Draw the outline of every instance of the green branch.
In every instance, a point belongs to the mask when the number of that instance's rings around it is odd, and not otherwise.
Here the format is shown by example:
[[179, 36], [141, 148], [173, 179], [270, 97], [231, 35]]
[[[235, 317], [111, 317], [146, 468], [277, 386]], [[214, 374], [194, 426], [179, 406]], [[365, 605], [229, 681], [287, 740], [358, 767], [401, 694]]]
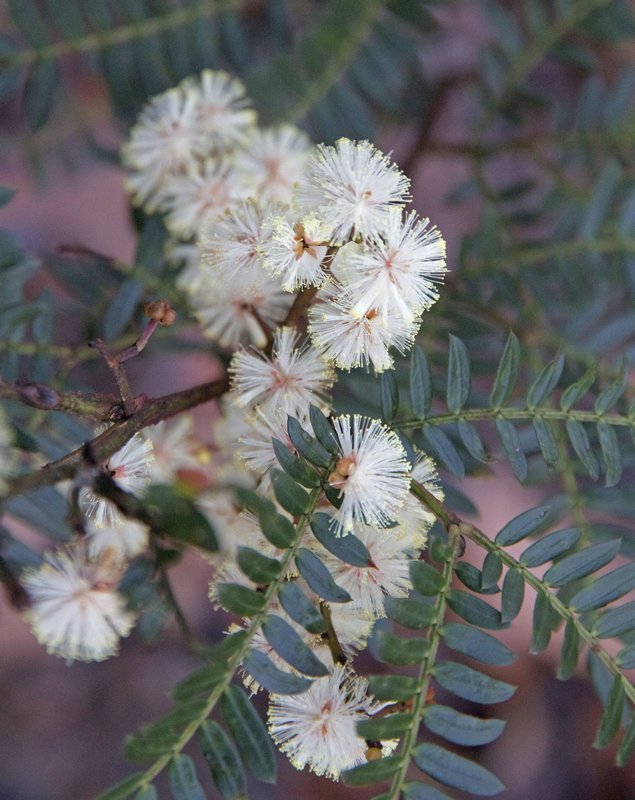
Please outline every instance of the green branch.
[[457, 521], [457, 517], [451, 512], [423, 486], [412, 480], [411, 491], [449, 529], [451, 525], [459, 534], [471, 540], [488, 553], [495, 553], [508, 568], [516, 569], [521, 573], [526, 584], [532, 587], [536, 593], [544, 596], [555, 613], [563, 620], [573, 626], [580, 637], [596, 655], [611, 674], [619, 679], [622, 683], [626, 695], [635, 705], [635, 685], [631, 684], [610, 654], [602, 648], [599, 640], [585, 627], [577, 616], [551, 591], [550, 587], [533, 574], [524, 564], [513, 557], [503, 548], [493, 541], [475, 526], [464, 521]]
[[456, 422], [460, 419], [468, 421], [494, 421], [498, 416], [506, 419], [519, 421], [540, 418], [547, 420], [560, 421], [574, 420], [583, 423], [596, 423], [602, 420], [612, 426], [635, 428], [635, 417], [626, 415], [601, 413], [595, 411], [573, 410], [566, 410], [544, 407], [528, 408], [505, 407], [497, 408], [465, 409], [459, 412], [440, 414], [423, 418], [407, 418], [394, 423], [397, 428], [410, 429], [420, 427], [424, 422], [433, 425], [441, 425]]
[[84, 36], [38, 47], [28, 48], [12, 54], [3, 56], [0, 62], [3, 69], [28, 66], [34, 63], [61, 58], [72, 53], [91, 53], [111, 47], [149, 38], [184, 26], [206, 17], [212, 17], [223, 11], [241, 7], [246, 4], [246, 0], [203, 0], [188, 8], [180, 8], [167, 13], [117, 26], [111, 29], [88, 34]]
[[[428, 630], [426, 638], [430, 646], [421, 664], [417, 678], [417, 692], [414, 698], [411, 714], [412, 718], [410, 725], [405, 734], [400, 752], [401, 764], [392, 781], [391, 787], [386, 797], [390, 800], [398, 800], [410, 763], [412, 751], [416, 745], [420, 725], [425, 709], [429, 686], [441, 638], [440, 631], [446, 612], [446, 598], [451, 586], [456, 561], [460, 554], [461, 537], [457, 525], [449, 522], [450, 514], [447, 525], [450, 541], [450, 552], [444, 563], [442, 574], [443, 583], [435, 601], [435, 617]], [[434, 501], [428, 506], [435, 514], [432, 505], [440, 512], [438, 502], [431, 493], [425, 494]], [[418, 490], [424, 488], [414, 480], [411, 492], [421, 499]]]
[[323, 489], [319, 487], [311, 491], [309, 508], [299, 519], [295, 527], [296, 534], [295, 541], [285, 553], [280, 563], [281, 567], [278, 577], [269, 584], [264, 594], [264, 607], [252, 617], [246, 631], [244, 642], [228, 659], [224, 679], [217, 684], [209, 695], [207, 702], [197, 718], [188, 724], [170, 752], [157, 759], [144, 773], [144, 785], [149, 784], [169, 763], [173, 756], [182, 751], [201, 725], [209, 716], [247, 654], [253, 636], [257, 632], [275, 600], [291, 566], [301, 542], [310, 518], [314, 512]]

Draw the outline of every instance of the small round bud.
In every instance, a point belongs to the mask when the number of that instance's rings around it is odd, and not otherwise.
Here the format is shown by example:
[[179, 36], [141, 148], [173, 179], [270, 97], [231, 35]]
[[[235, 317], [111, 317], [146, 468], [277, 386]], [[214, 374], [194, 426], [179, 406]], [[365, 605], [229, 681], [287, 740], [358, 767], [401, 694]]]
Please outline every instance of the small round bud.
[[169, 326], [173, 325], [176, 320], [176, 313], [167, 300], [158, 300], [153, 302], [149, 302], [144, 305], [144, 314], [149, 318], [157, 322], [161, 325]]

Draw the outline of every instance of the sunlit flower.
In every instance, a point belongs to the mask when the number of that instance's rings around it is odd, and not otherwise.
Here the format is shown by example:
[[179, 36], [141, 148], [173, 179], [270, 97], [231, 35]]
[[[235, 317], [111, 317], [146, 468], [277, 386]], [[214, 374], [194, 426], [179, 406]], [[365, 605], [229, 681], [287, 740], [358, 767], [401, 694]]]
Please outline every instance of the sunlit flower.
[[409, 490], [410, 476], [410, 466], [403, 447], [396, 434], [379, 421], [357, 415], [333, 417], [334, 430], [341, 454], [329, 479], [329, 484], [340, 491], [342, 503], [334, 518], [340, 532], [352, 531], [354, 521], [363, 522], [374, 527], [385, 527], [393, 522]]
[[418, 218], [414, 212], [403, 218], [401, 209], [391, 208], [381, 235], [373, 235], [363, 246], [356, 249], [342, 263], [338, 276], [352, 299], [352, 312], [361, 318], [372, 309], [378, 310], [383, 320], [387, 320], [389, 314], [401, 316], [408, 323], [432, 305], [438, 298], [437, 284], [441, 282], [446, 271], [445, 262], [445, 243], [437, 229], [429, 226], [429, 220]]
[[355, 142], [345, 139], [339, 139], [334, 146], [319, 145], [309, 159], [304, 175], [299, 184], [296, 198], [302, 214], [314, 212], [332, 227], [331, 239], [334, 244], [342, 243], [355, 236], [367, 237], [381, 234], [391, 207], [400, 206], [409, 201], [409, 180], [387, 156], [383, 154], [367, 141]]
[[[111, 456], [103, 466], [120, 488], [133, 493], [137, 492], [143, 488], [149, 481], [153, 452], [152, 443], [137, 432], [123, 447]], [[96, 527], [112, 527], [123, 524], [124, 518], [111, 501], [98, 495], [92, 489], [82, 490], [82, 498], [85, 508], [85, 513]]]
[[287, 203], [291, 202], [294, 187], [303, 171], [310, 149], [310, 143], [306, 134], [292, 125], [284, 124], [270, 129], [253, 129], [247, 142], [235, 153], [233, 162], [237, 171], [244, 175], [251, 188], [252, 194], [263, 202], [273, 201]]
[[305, 345], [298, 348], [299, 334], [293, 328], [281, 327], [275, 335], [271, 359], [258, 351], [240, 350], [235, 353], [229, 370], [232, 375], [232, 395], [238, 407], [249, 408], [258, 404], [264, 413], [274, 413], [285, 422], [287, 416], [307, 415], [311, 403], [326, 409], [327, 403], [326, 393], [334, 381], [333, 371], [314, 347]]
[[30, 605], [26, 615], [36, 637], [51, 653], [66, 659], [88, 661], [104, 660], [117, 652], [120, 637], [128, 635], [134, 622], [134, 616], [126, 610], [123, 596], [115, 590], [121, 574], [121, 564], [117, 560], [113, 562], [108, 554], [98, 562], [89, 562], [82, 548], [68, 549], [45, 555], [44, 563], [38, 568], [27, 570], [20, 579], [29, 597]]
[[357, 735], [355, 723], [367, 717], [370, 703], [366, 693], [367, 681], [336, 665], [330, 675], [314, 680], [308, 690], [300, 694], [283, 696], [271, 694], [268, 716], [270, 733], [276, 743], [297, 769], [308, 767], [317, 774], [337, 779], [341, 772], [364, 762], [367, 748], [366, 741]]
[[284, 291], [295, 291], [308, 285], [319, 286], [323, 284], [327, 277], [324, 267], [324, 260], [329, 248], [325, 243], [328, 239], [330, 229], [315, 215], [309, 215], [299, 221], [292, 221], [288, 214], [270, 217], [264, 229], [269, 233], [260, 248], [264, 268], [272, 275], [280, 277]]

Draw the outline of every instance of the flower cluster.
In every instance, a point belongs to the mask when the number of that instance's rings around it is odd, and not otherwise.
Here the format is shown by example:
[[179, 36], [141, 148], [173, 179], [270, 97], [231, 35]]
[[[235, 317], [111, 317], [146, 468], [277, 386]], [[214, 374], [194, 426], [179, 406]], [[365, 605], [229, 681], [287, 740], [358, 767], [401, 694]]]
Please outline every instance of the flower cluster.
[[[403, 209], [410, 200], [408, 179], [390, 159], [367, 141], [338, 140], [334, 145], [311, 147], [305, 134], [288, 125], [266, 130], [259, 128], [242, 84], [224, 74], [206, 72], [153, 99], [142, 113], [123, 152], [131, 198], [147, 212], [163, 211], [170, 234], [169, 257], [185, 264], [178, 280], [205, 335], [233, 354], [229, 367], [231, 389], [222, 402], [223, 419], [216, 438], [217, 455], [224, 466], [216, 481], [257, 488], [271, 495], [270, 469], [278, 463], [274, 442], [297, 454], [286, 422], [292, 416], [312, 436], [311, 405], [330, 416], [336, 369], [371, 368], [377, 373], [393, 367], [393, 351], [404, 353], [413, 343], [424, 313], [435, 301], [446, 270], [444, 241], [429, 221]], [[413, 476], [441, 498], [433, 462], [421, 453], [413, 466], [399, 437], [380, 421], [357, 415], [332, 416], [333, 460], [323, 479], [337, 502], [336, 511], [324, 495], [317, 505], [333, 536], [354, 536], [370, 555], [368, 564], [356, 567], [334, 557], [307, 528], [300, 544], [318, 557], [351, 599], [348, 603], [325, 603], [312, 592], [292, 560], [286, 574], [328, 618], [330, 641], [307, 632], [274, 603], [271, 608], [323, 662], [330, 672], [297, 697], [271, 696], [269, 717], [272, 736], [294, 764], [334, 778], [365, 759], [367, 744], [356, 734], [356, 722], [379, 710], [351, 665], [356, 652], [365, 645], [376, 619], [384, 615], [384, 596], [406, 596], [410, 590], [409, 560], [422, 552], [433, 519], [408, 492]], [[220, 605], [219, 585], [228, 582], [258, 589], [237, 565], [241, 547], [275, 559], [283, 554], [262, 534], [257, 519], [239, 507], [232, 492], [217, 488], [200, 496], [198, 505], [217, 529], [224, 548], [209, 590], [213, 605]], [[250, 646], [268, 656], [280, 670], [292, 669], [258, 630]], [[293, 308], [305, 296], [306, 323], [298, 328]], [[247, 672], [244, 683], [254, 692], [261, 687]], [[395, 744], [382, 743], [384, 754]]]

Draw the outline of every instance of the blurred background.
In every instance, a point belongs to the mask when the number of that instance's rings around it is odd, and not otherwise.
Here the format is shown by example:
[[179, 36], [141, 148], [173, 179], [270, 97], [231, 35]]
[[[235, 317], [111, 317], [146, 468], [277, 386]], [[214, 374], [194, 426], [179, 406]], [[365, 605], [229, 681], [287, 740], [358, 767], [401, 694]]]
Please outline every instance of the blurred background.
[[[314, 140], [331, 142], [340, 136], [370, 138], [412, 177], [413, 207], [439, 227], [448, 242], [449, 287], [421, 334], [434, 353], [449, 329], [482, 346], [483, 364], [503, 347], [509, 325], [553, 353], [560, 342], [586, 336], [590, 351], [612, 354], [634, 348], [632, 319], [633, 265], [611, 264], [596, 285], [587, 263], [536, 264], [545, 295], [549, 320], [539, 336], [540, 319], [531, 319], [530, 300], [521, 296], [513, 257], [524, 243], [552, 235], [565, 237], [593, 194], [603, 189], [609, 194], [599, 226], [610, 220], [613, 199], [632, 179], [635, 154], [633, 9], [628, 2], [392, 2], [281, 0], [218, 3], [165, 0], [16, 0], [0, 7], [0, 183], [16, 193], [0, 211], [0, 224], [37, 262], [24, 286], [27, 300], [57, 307], [42, 340], [74, 349], [92, 337], [136, 257], [137, 227], [123, 189], [117, 151], [145, 99], [205, 67], [224, 68], [243, 77], [264, 122], [285, 118], [303, 126]], [[124, 640], [120, 656], [104, 663], [67, 665], [44, 652], [4, 598], [0, 607], [0, 800], [85, 800], [132, 771], [121, 755], [123, 737], [170, 707], [166, 691], [197, 665], [170, 622], [157, 641]], [[559, 649], [555, 640], [540, 656], [522, 655], [513, 667], [491, 673], [523, 688], [497, 714], [508, 721], [503, 737], [478, 755], [505, 783], [504, 800], [627, 800], [635, 797], [635, 770], [613, 768], [611, 751], [591, 749], [601, 707], [584, 669], [567, 684], [554, 679]], [[217, 360], [183, 310], [178, 346], [158, 356], [151, 348], [130, 365], [134, 391], [160, 395], [209, 379], [217, 373]], [[522, 488], [501, 461], [467, 481], [457, 502], [484, 531], [492, 533], [545, 495], [545, 482]], [[193, 627], [203, 639], [218, 640], [227, 622], [212, 611], [206, 596], [211, 568], [192, 556], [174, 568], [174, 588]], [[252, 785], [253, 798], [372, 796], [295, 770], [281, 757], [278, 786]], [[580, 292], [608, 297], [588, 328], [575, 332], [568, 317], [555, 314], [559, 291], [573, 303]], [[110, 388], [111, 377], [97, 361], [85, 360], [67, 372], [75, 388]], [[99, 308], [88, 308], [72, 276], [78, 267], [102, 282]], [[500, 637], [525, 654], [531, 637], [531, 602], [516, 625]], [[36, 550], [46, 542], [24, 513], [11, 530]], [[209, 442], [215, 411], [209, 404], [196, 415], [202, 438]], [[16, 365], [16, 378], [25, 376], [32, 362]], [[166, 284], [172, 273], [148, 270]], [[578, 287], [568, 283], [571, 270], [579, 270]], [[450, 487], [457, 480], [443, 470], [442, 481]], [[509, 276], [508, 297], [498, 278]], [[609, 185], [608, 168], [620, 175]], [[466, 309], [472, 298], [480, 311]]]

